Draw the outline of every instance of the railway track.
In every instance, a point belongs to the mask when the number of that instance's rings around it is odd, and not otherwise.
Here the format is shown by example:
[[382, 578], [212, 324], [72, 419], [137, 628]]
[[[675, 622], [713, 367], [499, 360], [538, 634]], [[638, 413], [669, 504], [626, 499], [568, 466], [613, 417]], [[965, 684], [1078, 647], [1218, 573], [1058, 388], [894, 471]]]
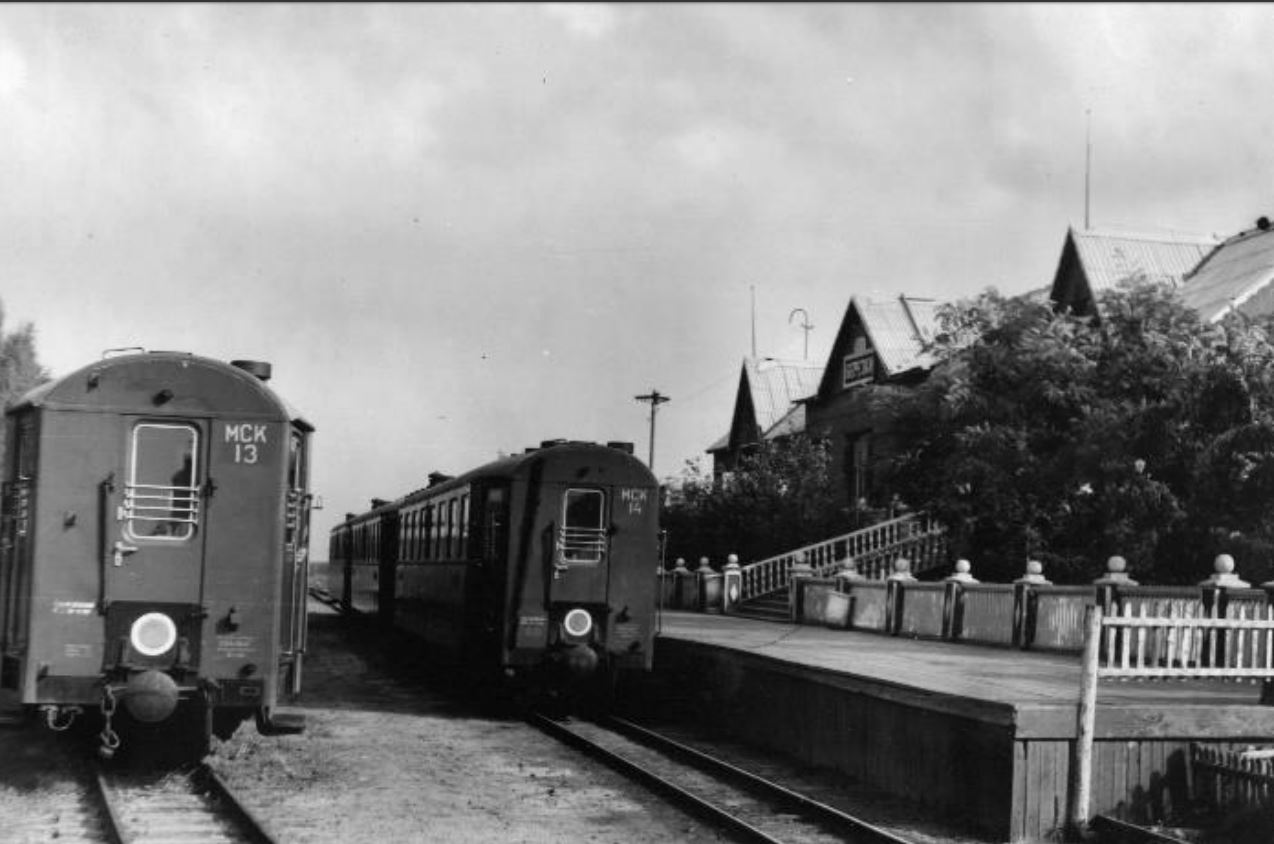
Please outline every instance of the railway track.
[[240, 803], [233, 793], [209, 767], [201, 764], [189, 771], [171, 772], [160, 776], [98, 771], [95, 778], [96, 791], [101, 807], [100, 816], [106, 841], [121, 844], [144, 844], [151, 842], [170, 844], [272, 844], [274, 839], [261, 823]]
[[773, 844], [818, 844], [822, 842], [852, 842], [856, 844], [913, 844], [904, 838], [623, 719], [610, 717], [596, 723], [580, 721], [560, 722], [539, 714], [529, 715], [530, 723], [548, 734], [588, 754], [677, 803], [695, 815], [722, 828], [740, 840]]
[[1104, 844], [1190, 844], [1186, 839], [1175, 837], [1162, 832], [1116, 819], [1108, 816], [1098, 815], [1090, 821], [1090, 830], [1098, 836], [1098, 841]]

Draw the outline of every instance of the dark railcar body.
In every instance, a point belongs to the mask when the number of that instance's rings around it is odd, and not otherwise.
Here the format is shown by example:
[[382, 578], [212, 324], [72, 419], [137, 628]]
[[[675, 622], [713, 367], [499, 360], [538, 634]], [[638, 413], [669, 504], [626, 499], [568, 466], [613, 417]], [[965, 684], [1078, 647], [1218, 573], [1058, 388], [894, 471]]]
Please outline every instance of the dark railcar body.
[[50, 726], [63, 726], [80, 711], [98, 710], [108, 721], [118, 702], [142, 725], [190, 714], [197, 746], [205, 747], [212, 729], [225, 734], [250, 714], [269, 732], [279, 698], [299, 691], [306, 632], [309, 424], [295, 415], [265, 383], [270, 366], [256, 362], [228, 364], [183, 353], [157, 352], [111, 356], [36, 389], [8, 410], [0, 557], [0, 699], [44, 712]]
[[352, 515], [333, 529], [330, 546], [333, 571], [340, 571], [343, 603], [373, 613], [434, 646], [436, 652], [479, 668], [497, 668], [516, 675], [555, 669], [574, 676], [650, 669], [654, 634], [658, 553], [658, 484], [651, 472], [623, 446], [558, 441], [523, 454], [498, 460], [455, 478], [434, 477], [434, 484], [390, 503], [378, 502], [366, 513]]

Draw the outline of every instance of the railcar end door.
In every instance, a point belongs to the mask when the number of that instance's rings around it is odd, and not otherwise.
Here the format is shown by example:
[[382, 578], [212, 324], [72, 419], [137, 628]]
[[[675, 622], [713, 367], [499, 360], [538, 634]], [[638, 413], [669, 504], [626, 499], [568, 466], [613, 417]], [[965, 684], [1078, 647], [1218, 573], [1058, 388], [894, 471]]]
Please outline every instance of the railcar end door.
[[127, 437], [122, 471], [102, 485], [105, 518], [103, 598], [106, 603], [140, 600], [159, 603], [199, 604], [201, 596], [204, 549], [204, 485], [207, 474], [207, 424], [201, 420], [128, 418]]

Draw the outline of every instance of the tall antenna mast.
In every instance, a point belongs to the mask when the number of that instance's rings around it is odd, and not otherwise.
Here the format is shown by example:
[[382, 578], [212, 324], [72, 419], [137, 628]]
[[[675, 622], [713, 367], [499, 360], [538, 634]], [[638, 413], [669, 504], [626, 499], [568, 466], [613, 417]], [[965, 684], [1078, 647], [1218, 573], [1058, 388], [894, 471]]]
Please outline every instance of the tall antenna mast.
[[755, 285], [750, 285], [751, 295], [751, 356], [754, 360], [757, 356], [756, 341], [756, 308]]
[[1090, 226], [1090, 219], [1089, 215], [1090, 205], [1090, 189], [1091, 155], [1092, 150], [1091, 137], [1091, 109], [1086, 109], [1086, 151], [1084, 209], [1084, 228], [1087, 230]]

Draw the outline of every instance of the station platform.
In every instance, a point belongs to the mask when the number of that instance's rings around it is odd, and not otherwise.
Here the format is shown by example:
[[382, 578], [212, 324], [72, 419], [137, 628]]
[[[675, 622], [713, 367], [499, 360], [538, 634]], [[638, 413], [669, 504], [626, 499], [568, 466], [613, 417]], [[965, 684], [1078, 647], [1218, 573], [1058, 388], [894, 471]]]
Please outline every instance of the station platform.
[[[942, 811], [998, 842], [1057, 841], [1067, 819], [1080, 694], [1080, 660], [1078, 655], [908, 638], [814, 626], [757, 621], [733, 616], [664, 611], [656, 641], [655, 668], [660, 681], [684, 684], [702, 694], [701, 707], [738, 737], [812, 764], [830, 767]], [[1261, 705], [1259, 684], [1196, 680], [1101, 682], [1097, 698], [1091, 811], [1141, 823], [1156, 823], [1190, 801], [1190, 743], [1199, 742], [1226, 746], [1274, 742], [1274, 706]]]

